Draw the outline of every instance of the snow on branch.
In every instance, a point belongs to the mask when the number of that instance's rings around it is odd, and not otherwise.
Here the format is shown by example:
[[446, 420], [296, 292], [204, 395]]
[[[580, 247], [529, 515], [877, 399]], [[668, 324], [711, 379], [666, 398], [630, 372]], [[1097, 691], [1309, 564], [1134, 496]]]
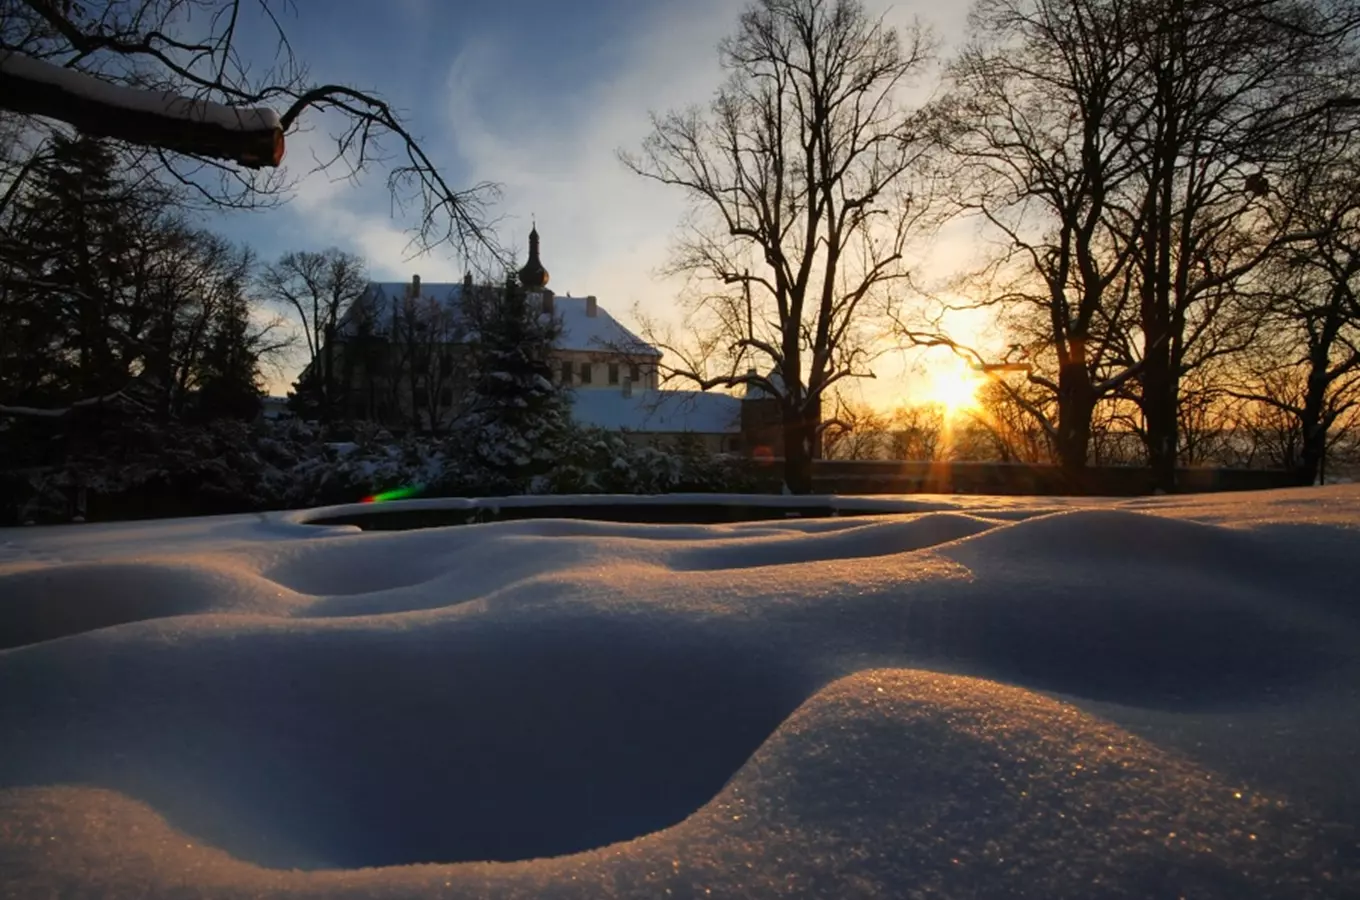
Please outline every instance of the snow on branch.
[[127, 395], [124, 388], [106, 395], [91, 397], [76, 401], [65, 407], [48, 408], [0, 405], [0, 416], [35, 418], [63, 418], [78, 409], [100, 406], [120, 400], [140, 406]]
[[206, 100], [183, 97], [170, 92], [146, 90], [111, 83], [100, 78], [11, 51], [0, 51], [0, 107], [16, 112], [58, 119], [89, 133], [168, 150], [228, 160], [252, 168], [278, 166], [284, 154], [284, 132], [279, 115], [273, 109], [233, 107]]
[[[127, 0], [101, 5], [22, 0], [11, 5], [15, 21], [0, 34], [0, 109], [72, 125], [85, 132], [149, 149], [137, 164], [182, 184], [188, 196], [213, 208], [255, 208], [277, 204], [297, 186], [281, 166], [287, 133], [302, 119], [329, 112], [344, 120], [333, 133], [334, 152], [314, 169], [353, 180], [376, 164], [388, 165], [388, 186], [395, 208], [414, 213], [410, 250], [414, 256], [446, 243], [465, 256], [486, 254], [503, 263], [506, 255], [493, 238], [489, 206], [500, 196], [497, 185], [485, 182], [461, 189], [450, 185], [400, 114], [378, 95], [346, 86], [311, 82], [284, 29], [282, 12], [295, 12], [289, 0]], [[249, 20], [259, 32], [246, 48], [238, 33]], [[271, 37], [275, 45], [271, 55], [265, 45]]]

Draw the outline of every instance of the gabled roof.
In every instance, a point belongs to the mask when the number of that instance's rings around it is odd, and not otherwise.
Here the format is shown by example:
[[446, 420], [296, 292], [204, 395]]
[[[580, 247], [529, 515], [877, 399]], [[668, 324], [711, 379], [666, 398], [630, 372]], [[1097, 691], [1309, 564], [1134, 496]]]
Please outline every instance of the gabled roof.
[[573, 397], [572, 417], [579, 423], [609, 430], [626, 430], [645, 433], [666, 433], [739, 434], [741, 400], [731, 395], [699, 391], [668, 390], [637, 391], [630, 397], [626, 397], [618, 390], [577, 390]]
[[[555, 345], [561, 350], [615, 352], [660, 358], [661, 353], [615, 319], [597, 301], [595, 317], [587, 315], [587, 298], [554, 296], [554, 313], [562, 321], [562, 333]], [[384, 312], [393, 301], [402, 302], [410, 286], [408, 282], [372, 282], [361, 302], [378, 303]], [[460, 283], [421, 283], [421, 296], [443, 301], [455, 309], [459, 307], [464, 286]], [[353, 318], [346, 314], [339, 329], [344, 333], [346, 323]]]
[[597, 303], [595, 317], [587, 316], [587, 298], [555, 296], [554, 301], [554, 312], [562, 319], [563, 331], [558, 343], [559, 349], [572, 350], [612, 350], [631, 354], [660, 357], [660, 352], [620, 323]]

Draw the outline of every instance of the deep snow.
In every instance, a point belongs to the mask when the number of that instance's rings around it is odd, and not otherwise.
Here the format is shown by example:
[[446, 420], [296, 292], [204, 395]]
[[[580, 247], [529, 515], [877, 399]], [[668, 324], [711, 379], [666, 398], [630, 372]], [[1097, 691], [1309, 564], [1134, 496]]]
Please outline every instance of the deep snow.
[[1356, 893], [1360, 815], [1360, 486], [1258, 493], [1113, 501], [968, 497], [838, 502], [897, 514], [720, 525], [636, 525], [551, 518], [390, 533], [304, 524], [331, 511], [0, 531], [0, 765], [0, 893], [6, 896], [387, 896], [1342, 897]]

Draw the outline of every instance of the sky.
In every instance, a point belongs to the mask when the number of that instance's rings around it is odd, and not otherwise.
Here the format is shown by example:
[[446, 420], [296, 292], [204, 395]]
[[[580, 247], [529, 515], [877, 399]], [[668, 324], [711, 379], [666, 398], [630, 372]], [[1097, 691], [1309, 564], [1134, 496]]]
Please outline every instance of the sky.
[[[722, 78], [716, 44], [734, 29], [745, 3], [740, 0], [502, 0], [492, 3], [433, 0], [297, 0], [295, 12], [283, 22], [298, 57], [309, 65], [312, 79], [376, 91], [401, 111], [424, 148], [452, 185], [498, 182], [503, 194], [492, 210], [501, 242], [524, 257], [531, 222], [541, 231], [543, 260], [557, 294], [592, 295], [627, 324], [636, 324], [634, 309], [664, 321], [673, 314], [680, 285], [659, 275], [686, 207], [678, 190], [648, 183], [621, 166], [616, 151], [637, 149], [649, 130], [649, 113], [708, 102]], [[293, 199], [281, 209], [220, 215], [209, 224], [231, 238], [251, 244], [266, 261], [291, 250], [317, 250], [334, 246], [363, 255], [375, 280], [459, 280], [465, 266], [448, 251], [407, 259], [409, 217], [394, 216], [381, 171], [374, 170], [357, 185], [316, 174], [302, 180]], [[870, 10], [903, 25], [916, 17], [932, 27], [946, 47], [960, 37], [967, 6], [910, 0], [865, 0]], [[290, 136], [285, 166], [292, 176], [308, 173], [327, 136], [318, 128]], [[905, 389], [901, 360], [893, 360], [879, 375], [870, 399], [887, 401]], [[284, 393], [290, 378], [274, 376], [269, 392]]]

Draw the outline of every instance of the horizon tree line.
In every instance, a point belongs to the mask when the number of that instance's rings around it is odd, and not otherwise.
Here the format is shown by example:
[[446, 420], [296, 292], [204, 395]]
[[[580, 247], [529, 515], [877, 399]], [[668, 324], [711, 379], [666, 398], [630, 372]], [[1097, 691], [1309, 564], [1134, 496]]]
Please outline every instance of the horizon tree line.
[[[689, 276], [681, 340], [647, 328], [668, 355], [667, 375], [704, 389], [758, 389], [777, 399], [783, 423], [786, 486], [810, 490], [811, 457], [835, 419], [827, 413], [836, 396], [899, 347], [947, 347], [989, 377], [997, 403], [1028, 418], [1056, 463], [1075, 470], [1092, 463], [1111, 434], [1136, 434], [1161, 486], [1174, 489], [1177, 465], [1203, 460], [1236, 415], [1275, 420], [1283, 455], [1303, 483], [1316, 479], [1331, 448], [1354, 426], [1360, 366], [1353, 281], [1357, 265], [1355, 87], [1360, 10], [1352, 0], [976, 0], [965, 42], [944, 59], [925, 25], [895, 28], [854, 0], [752, 0], [717, 56], [728, 77], [709, 105], [656, 115], [641, 152], [620, 154], [635, 173], [683, 192], [693, 201], [669, 270]], [[138, 191], [120, 203], [116, 184], [60, 185], [62, 170], [103, 164], [79, 159], [70, 135], [30, 115], [0, 119], [9, 140], [3, 164], [5, 362], [0, 377], [10, 409], [41, 410], [34, 403], [96, 401], [127, 377], [152, 385], [157, 412], [181, 414], [216, 370], [242, 371], [249, 332], [240, 297], [259, 288], [252, 261], [173, 220], [175, 204], [256, 205], [278, 199], [283, 186], [212, 162], [202, 171], [225, 179], [215, 186], [185, 174], [184, 156], [117, 145], [112, 168]], [[121, 59], [161, 66], [165, 87], [198, 88], [228, 103], [262, 103], [271, 97], [340, 110], [355, 127], [338, 135], [335, 164], [366, 165], [371, 128], [398, 134], [412, 157], [393, 174], [425, 200], [416, 243], [425, 250], [442, 237], [460, 249], [494, 244], [482, 214], [490, 186], [453, 192], [379, 100], [335, 86], [307, 86], [295, 59], [259, 81], [243, 67], [188, 68], [152, 53], [155, 40], [181, 41], [178, 0], [122, 0], [98, 22], [84, 9], [10, 0], [0, 4], [0, 46], [122, 84]], [[974, 229], [986, 258], [945, 285], [922, 285], [917, 268], [931, 236], [943, 226]], [[316, 308], [300, 334], [321, 367], [326, 417], [337, 414], [325, 329], [338, 319], [331, 298]], [[947, 327], [949, 311], [963, 306], [994, 311], [998, 339], [970, 343]], [[293, 253], [262, 269], [281, 308], [298, 311], [281, 286], [315, 261]], [[407, 341], [412, 371], [438, 372], [440, 361], [419, 351], [413, 315]], [[233, 34], [210, 19], [212, 58], [233, 59]], [[65, 189], [67, 206], [90, 204], [84, 219], [31, 201]], [[176, 299], [175, 279], [195, 283], [193, 302]], [[414, 376], [401, 389], [422, 400]]]

